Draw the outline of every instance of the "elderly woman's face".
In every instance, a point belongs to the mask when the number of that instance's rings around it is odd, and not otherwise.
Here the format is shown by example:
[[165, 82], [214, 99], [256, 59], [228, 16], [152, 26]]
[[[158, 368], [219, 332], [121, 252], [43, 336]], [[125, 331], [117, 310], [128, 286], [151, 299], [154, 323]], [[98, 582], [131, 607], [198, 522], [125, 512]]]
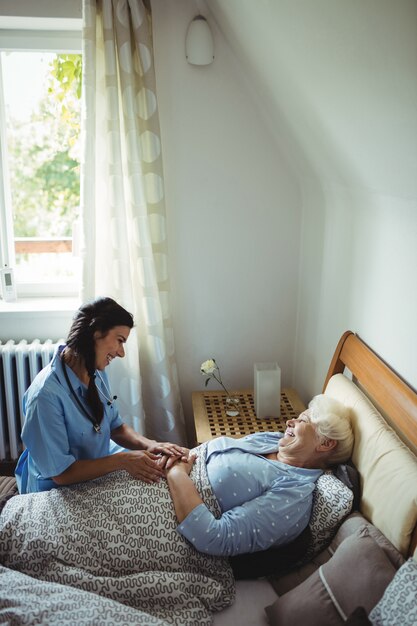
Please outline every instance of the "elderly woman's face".
[[287, 427], [284, 436], [280, 441], [279, 447], [280, 451], [290, 451], [292, 453], [298, 450], [302, 450], [304, 454], [313, 453], [318, 445], [319, 441], [314, 424], [311, 423], [310, 418], [310, 411], [306, 410], [296, 419], [289, 420], [285, 423]]

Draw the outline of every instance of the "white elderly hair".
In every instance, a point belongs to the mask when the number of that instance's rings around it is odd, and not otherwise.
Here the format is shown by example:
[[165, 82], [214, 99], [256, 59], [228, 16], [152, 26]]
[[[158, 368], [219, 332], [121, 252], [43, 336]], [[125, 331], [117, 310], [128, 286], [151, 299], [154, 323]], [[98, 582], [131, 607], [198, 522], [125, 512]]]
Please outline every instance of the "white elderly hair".
[[333, 464], [344, 462], [350, 458], [352, 451], [354, 441], [354, 437], [351, 422], [350, 409], [337, 400], [324, 394], [319, 394], [313, 398], [309, 404], [310, 420], [315, 425], [317, 434], [322, 440], [326, 438], [336, 440], [338, 445], [331, 452], [329, 456], [328, 461]]

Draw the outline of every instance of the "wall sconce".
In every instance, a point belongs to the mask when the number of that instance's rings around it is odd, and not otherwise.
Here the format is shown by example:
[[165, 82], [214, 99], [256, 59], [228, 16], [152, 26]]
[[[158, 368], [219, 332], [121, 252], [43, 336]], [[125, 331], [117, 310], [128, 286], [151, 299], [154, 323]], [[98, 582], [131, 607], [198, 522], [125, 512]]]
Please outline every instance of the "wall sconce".
[[206, 19], [201, 15], [197, 15], [190, 23], [187, 30], [185, 45], [186, 56], [188, 63], [195, 65], [207, 65], [212, 63], [214, 58], [214, 45], [212, 33]]

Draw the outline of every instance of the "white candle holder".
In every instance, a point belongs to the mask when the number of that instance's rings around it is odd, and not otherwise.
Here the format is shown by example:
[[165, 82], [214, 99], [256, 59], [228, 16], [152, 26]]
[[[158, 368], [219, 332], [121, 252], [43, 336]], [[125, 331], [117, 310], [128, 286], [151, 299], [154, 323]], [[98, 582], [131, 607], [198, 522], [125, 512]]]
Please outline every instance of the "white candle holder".
[[261, 419], [268, 417], [280, 417], [281, 383], [281, 370], [277, 363], [254, 363], [254, 401], [256, 416]]

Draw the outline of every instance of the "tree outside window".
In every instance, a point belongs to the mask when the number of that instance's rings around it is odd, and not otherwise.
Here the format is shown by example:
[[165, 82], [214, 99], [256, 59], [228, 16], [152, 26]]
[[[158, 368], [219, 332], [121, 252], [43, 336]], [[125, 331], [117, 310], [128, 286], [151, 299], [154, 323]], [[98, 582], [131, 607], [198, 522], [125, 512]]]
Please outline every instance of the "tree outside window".
[[81, 55], [46, 52], [13, 51], [1, 53], [6, 119], [7, 153], [11, 207], [5, 207], [11, 212], [15, 249], [15, 273], [17, 282], [30, 283], [78, 282], [79, 260], [72, 255], [72, 237], [74, 224], [79, 216], [80, 190], [80, 133]]

